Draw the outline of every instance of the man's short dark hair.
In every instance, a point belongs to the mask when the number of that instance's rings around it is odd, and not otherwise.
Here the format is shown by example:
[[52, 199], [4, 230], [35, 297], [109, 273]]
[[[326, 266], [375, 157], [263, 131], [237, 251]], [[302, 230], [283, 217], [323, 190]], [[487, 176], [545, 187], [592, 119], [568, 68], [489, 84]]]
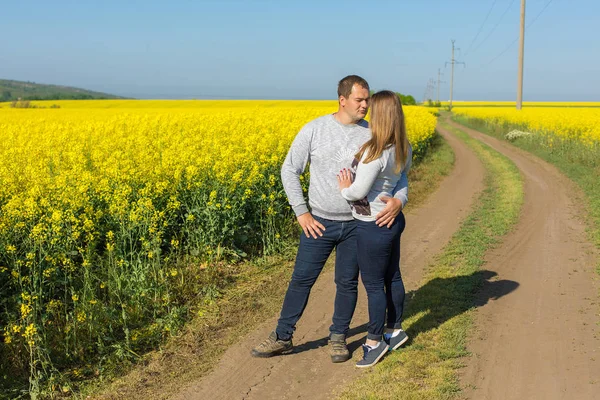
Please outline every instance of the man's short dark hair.
[[355, 75], [349, 75], [340, 80], [338, 84], [338, 99], [340, 95], [341, 96], [348, 98], [351, 92], [354, 85], [357, 84], [363, 88], [369, 90], [369, 86], [366, 80], [359, 76]]

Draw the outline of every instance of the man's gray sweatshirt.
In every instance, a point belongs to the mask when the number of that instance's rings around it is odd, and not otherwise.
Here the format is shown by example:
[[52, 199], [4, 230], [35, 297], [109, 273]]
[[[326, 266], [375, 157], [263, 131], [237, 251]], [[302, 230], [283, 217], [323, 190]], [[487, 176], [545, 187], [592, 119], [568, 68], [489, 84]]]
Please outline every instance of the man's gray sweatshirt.
[[[333, 115], [329, 114], [318, 118], [308, 123], [300, 130], [293, 142], [282, 166], [281, 173], [282, 182], [290, 204], [297, 217], [309, 211], [301, 188], [300, 176], [305, 170], [307, 164], [310, 164], [309, 203], [312, 214], [327, 219], [345, 221], [353, 219], [350, 204], [341, 196], [336, 175], [344, 168], [351, 168], [354, 157], [361, 145], [371, 138], [371, 133], [365, 120], [361, 120], [357, 124], [345, 125], [340, 123]], [[394, 197], [399, 198], [404, 206], [407, 202], [408, 186], [407, 179], [401, 179], [393, 191]]]

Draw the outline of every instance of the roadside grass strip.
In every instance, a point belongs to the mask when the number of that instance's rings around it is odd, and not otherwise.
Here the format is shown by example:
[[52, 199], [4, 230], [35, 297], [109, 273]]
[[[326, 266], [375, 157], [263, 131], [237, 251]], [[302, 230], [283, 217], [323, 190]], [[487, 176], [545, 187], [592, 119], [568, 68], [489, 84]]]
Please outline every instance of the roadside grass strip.
[[[555, 141], [553, 146], [547, 146], [545, 137], [533, 134], [511, 140], [514, 145], [533, 154], [554, 165], [581, 188], [585, 195], [584, 199], [586, 210], [591, 218], [585, 218], [588, 228], [588, 234], [591, 241], [600, 249], [600, 158], [587, 156], [580, 146], [576, 146], [574, 143]], [[490, 125], [488, 121], [460, 116], [453, 116], [454, 121], [499, 139], [506, 139], [505, 134], [512, 126], [505, 127], [497, 125]], [[596, 272], [600, 275], [600, 262], [596, 267]]]
[[[275, 315], [280, 309], [288, 282], [293, 271], [293, 261], [298, 240], [289, 240], [280, 253], [238, 265], [222, 265], [215, 268], [214, 289], [201, 296], [194, 308], [196, 317], [186, 325], [180, 334], [172, 338], [158, 351], [147, 353], [140, 361], [140, 367], [117, 364], [103, 372], [101, 380], [90, 381], [80, 389], [80, 396], [99, 394], [117, 399], [140, 397], [146, 393], [150, 399], [153, 393], [173, 393], [185, 383], [199, 378], [209, 373], [227, 348], [237, 342], [244, 333], [255, 329], [265, 321], [265, 317]], [[409, 208], [418, 207], [439, 185], [443, 178], [451, 172], [454, 164], [454, 154], [451, 148], [437, 133], [426, 155], [410, 171], [409, 178], [411, 183]], [[332, 268], [334, 258], [333, 254], [325, 266], [326, 270]]]
[[[489, 299], [490, 290], [480, 293], [479, 289], [485, 284], [487, 289], [491, 289], [497, 280], [495, 272], [483, 270], [486, 252], [500, 243], [502, 239], [518, 221], [523, 202], [523, 181], [519, 171], [512, 161], [484, 144], [447, 125], [441, 124], [473, 149], [486, 168], [485, 187], [471, 212], [449, 243], [428, 269], [419, 288], [407, 294], [404, 327], [411, 340], [398, 351], [390, 353], [377, 365], [345, 389], [340, 395], [340, 399], [454, 399], [461, 391], [457, 372], [464, 364], [464, 356], [468, 355], [466, 345], [469, 332], [472, 326], [474, 308], [485, 304]], [[401, 251], [411, 251], [404, 247]]]

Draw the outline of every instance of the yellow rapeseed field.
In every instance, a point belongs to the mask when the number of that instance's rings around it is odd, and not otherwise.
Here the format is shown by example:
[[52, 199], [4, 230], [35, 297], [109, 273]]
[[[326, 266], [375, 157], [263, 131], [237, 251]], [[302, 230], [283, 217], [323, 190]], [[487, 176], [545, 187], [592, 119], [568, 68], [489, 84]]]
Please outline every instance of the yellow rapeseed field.
[[[523, 102], [523, 107], [574, 107], [581, 108], [600, 107], [600, 102], [539, 102]], [[516, 103], [515, 101], [453, 101], [453, 107], [493, 107], [497, 106], [504, 107], [515, 107]], [[449, 101], [445, 101], [440, 104], [445, 107], [449, 105]]]
[[[336, 101], [141, 101], [110, 100], [32, 102], [39, 108], [17, 109], [2, 107], [0, 114], [0, 279], [1, 337], [0, 358], [37, 382], [50, 382], [60, 376], [75, 378], [94, 373], [93, 362], [116, 352], [123, 358], [154, 345], [185, 321], [188, 299], [199, 295], [212, 300], [219, 292], [202, 274], [217, 276], [209, 261], [223, 257], [230, 259], [276, 249], [279, 241], [289, 233], [291, 214], [280, 182], [279, 169], [290, 144], [299, 129], [311, 119], [335, 111]], [[422, 156], [434, 135], [435, 117], [421, 107], [406, 107], [408, 133], [416, 158]], [[55, 370], [72, 372], [56, 375]]]
[[506, 130], [516, 127], [522, 130], [545, 136], [549, 146], [556, 140], [565, 141], [576, 141], [590, 148], [600, 148], [600, 108], [538, 107], [526, 107], [519, 111], [511, 107], [456, 107], [452, 110], [454, 115], [482, 120], [489, 124], [494, 125], [506, 126]]

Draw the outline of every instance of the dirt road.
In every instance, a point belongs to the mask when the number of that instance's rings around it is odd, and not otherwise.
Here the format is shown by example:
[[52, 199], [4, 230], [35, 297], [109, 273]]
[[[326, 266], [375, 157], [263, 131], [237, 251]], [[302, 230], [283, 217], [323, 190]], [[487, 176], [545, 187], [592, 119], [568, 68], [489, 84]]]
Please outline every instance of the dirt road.
[[[330, 399], [331, 395], [364, 371], [357, 369], [352, 361], [341, 364], [331, 364], [327, 350], [327, 341], [333, 308], [334, 290], [333, 274], [329, 271], [321, 276], [312, 291], [309, 303], [294, 336], [295, 352], [290, 355], [265, 359], [250, 358], [250, 350], [255, 344], [264, 339], [275, 326], [278, 315], [272, 315], [263, 327], [240, 338], [239, 343], [228, 350], [211, 373], [199, 381], [193, 382], [172, 398], [181, 399]], [[482, 189], [484, 170], [480, 162], [464, 144], [451, 135], [443, 134], [455, 152], [456, 158], [455, 168], [426, 203], [406, 216], [407, 226], [402, 238], [401, 267], [407, 290], [417, 289], [424, 268], [448, 241], [470, 209], [473, 201]], [[361, 287], [359, 301], [348, 340], [350, 349], [355, 350], [360, 347], [366, 332], [367, 312], [366, 297]]]
[[[476, 329], [470, 341], [469, 349], [473, 354], [462, 376], [466, 399], [600, 399], [600, 352], [598, 290], [598, 275], [593, 271], [597, 261], [596, 251], [586, 238], [578, 192], [573, 184], [549, 164], [509, 144], [472, 130], [461, 127], [467, 133], [507, 156], [517, 165], [524, 177], [525, 196], [522, 216], [514, 231], [506, 237], [501, 246], [488, 254], [485, 269], [496, 272], [500, 280], [517, 282], [520, 286], [510, 295], [491, 300], [476, 312]], [[489, 293], [480, 293], [485, 298], [494, 297]]]

